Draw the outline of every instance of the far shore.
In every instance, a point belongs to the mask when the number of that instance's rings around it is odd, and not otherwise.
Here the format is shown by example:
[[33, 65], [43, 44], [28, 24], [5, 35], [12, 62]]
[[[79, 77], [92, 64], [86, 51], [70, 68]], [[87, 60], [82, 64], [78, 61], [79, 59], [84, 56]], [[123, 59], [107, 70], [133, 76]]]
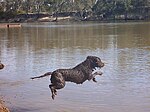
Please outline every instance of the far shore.
[[0, 24], [5, 23], [21, 23], [36, 22], [53, 22], [66, 21], [70, 21], [74, 19], [74, 18], [70, 16], [59, 17], [55, 18], [57, 17], [48, 16], [44, 16], [40, 17], [34, 16], [29, 17], [23, 16], [19, 16], [19, 17], [7, 19], [4, 19], [0, 20]]
[[21, 14], [17, 15], [13, 18], [4, 18], [0, 20], [0, 24], [5, 23], [21, 23], [36, 22], [59, 22], [74, 21], [72, 22], [78, 21], [76, 22], [83, 21], [91, 21], [106, 22], [115, 22], [122, 21], [126, 22], [131, 21], [150, 21], [150, 18], [134, 17], [135, 16], [128, 18], [124, 19], [126, 18], [123, 16], [119, 16], [115, 18], [107, 18], [101, 17], [94, 15], [96, 16], [88, 16], [83, 18], [82, 16], [75, 16], [70, 14], [69, 16], [69, 14], [65, 15], [65, 13], [63, 14], [61, 14], [56, 17], [56, 15], [52, 16], [54, 15], [44, 14], [34, 14], [30, 13], [32, 14]]

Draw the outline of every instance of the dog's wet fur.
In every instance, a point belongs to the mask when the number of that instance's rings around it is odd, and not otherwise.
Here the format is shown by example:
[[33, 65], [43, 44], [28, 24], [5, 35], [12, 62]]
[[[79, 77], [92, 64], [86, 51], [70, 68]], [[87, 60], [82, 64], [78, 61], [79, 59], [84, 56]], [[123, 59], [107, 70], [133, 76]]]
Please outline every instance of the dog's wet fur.
[[86, 60], [79, 64], [73, 68], [69, 69], [58, 69], [52, 72], [48, 72], [43, 75], [35, 77], [33, 77], [30, 79], [40, 78], [51, 75], [50, 81], [51, 79], [51, 84], [49, 86], [50, 89], [52, 94], [52, 98], [53, 100], [56, 94], [57, 96], [57, 89], [61, 89], [64, 88], [66, 83], [64, 82], [68, 81], [73, 82], [77, 84], [81, 84], [87, 80], [94, 80], [92, 81], [97, 82], [95, 78], [96, 75], [102, 75], [102, 72], [98, 73], [98, 72], [93, 73], [93, 72], [96, 68], [100, 68], [104, 66], [104, 64], [99, 57], [93, 56], [87, 56]]

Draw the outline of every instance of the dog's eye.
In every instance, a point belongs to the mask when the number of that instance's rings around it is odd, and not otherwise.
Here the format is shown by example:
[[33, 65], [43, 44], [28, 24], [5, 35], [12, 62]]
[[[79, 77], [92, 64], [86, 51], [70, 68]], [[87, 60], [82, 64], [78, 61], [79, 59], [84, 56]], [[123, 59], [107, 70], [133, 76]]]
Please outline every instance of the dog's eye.
[[100, 59], [98, 58], [96, 58], [96, 61], [100, 61]]

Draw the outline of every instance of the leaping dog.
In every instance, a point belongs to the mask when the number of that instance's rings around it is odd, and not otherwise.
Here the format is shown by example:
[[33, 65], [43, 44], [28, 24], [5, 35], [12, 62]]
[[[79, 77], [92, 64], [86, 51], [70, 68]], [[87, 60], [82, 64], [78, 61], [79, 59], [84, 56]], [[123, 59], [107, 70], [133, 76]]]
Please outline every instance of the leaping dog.
[[79, 64], [73, 68], [69, 69], [58, 69], [52, 72], [48, 72], [43, 75], [35, 77], [33, 77], [30, 79], [40, 78], [51, 75], [50, 81], [51, 79], [51, 84], [49, 86], [50, 89], [52, 94], [52, 98], [53, 100], [56, 94], [57, 96], [57, 89], [61, 89], [64, 88], [66, 83], [64, 82], [68, 81], [73, 82], [77, 84], [81, 84], [87, 80], [94, 80], [92, 81], [97, 82], [95, 78], [96, 75], [102, 75], [102, 72], [98, 73], [98, 72], [93, 73], [93, 72], [97, 66], [97, 68], [100, 68], [104, 66], [104, 64], [99, 57], [93, 56], [87, 56], [86, 60]]

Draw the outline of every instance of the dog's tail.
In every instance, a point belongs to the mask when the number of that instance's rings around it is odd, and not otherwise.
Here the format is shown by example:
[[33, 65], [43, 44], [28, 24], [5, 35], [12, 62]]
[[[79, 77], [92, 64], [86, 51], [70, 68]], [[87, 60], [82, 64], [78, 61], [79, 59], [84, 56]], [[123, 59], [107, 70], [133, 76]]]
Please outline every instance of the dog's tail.
[[31, 79], [42, 78], [48, 76], [52, 74], [52, 72], [49, 72], [45, 73], [46, 74], [39, 76], [29, 78]]

